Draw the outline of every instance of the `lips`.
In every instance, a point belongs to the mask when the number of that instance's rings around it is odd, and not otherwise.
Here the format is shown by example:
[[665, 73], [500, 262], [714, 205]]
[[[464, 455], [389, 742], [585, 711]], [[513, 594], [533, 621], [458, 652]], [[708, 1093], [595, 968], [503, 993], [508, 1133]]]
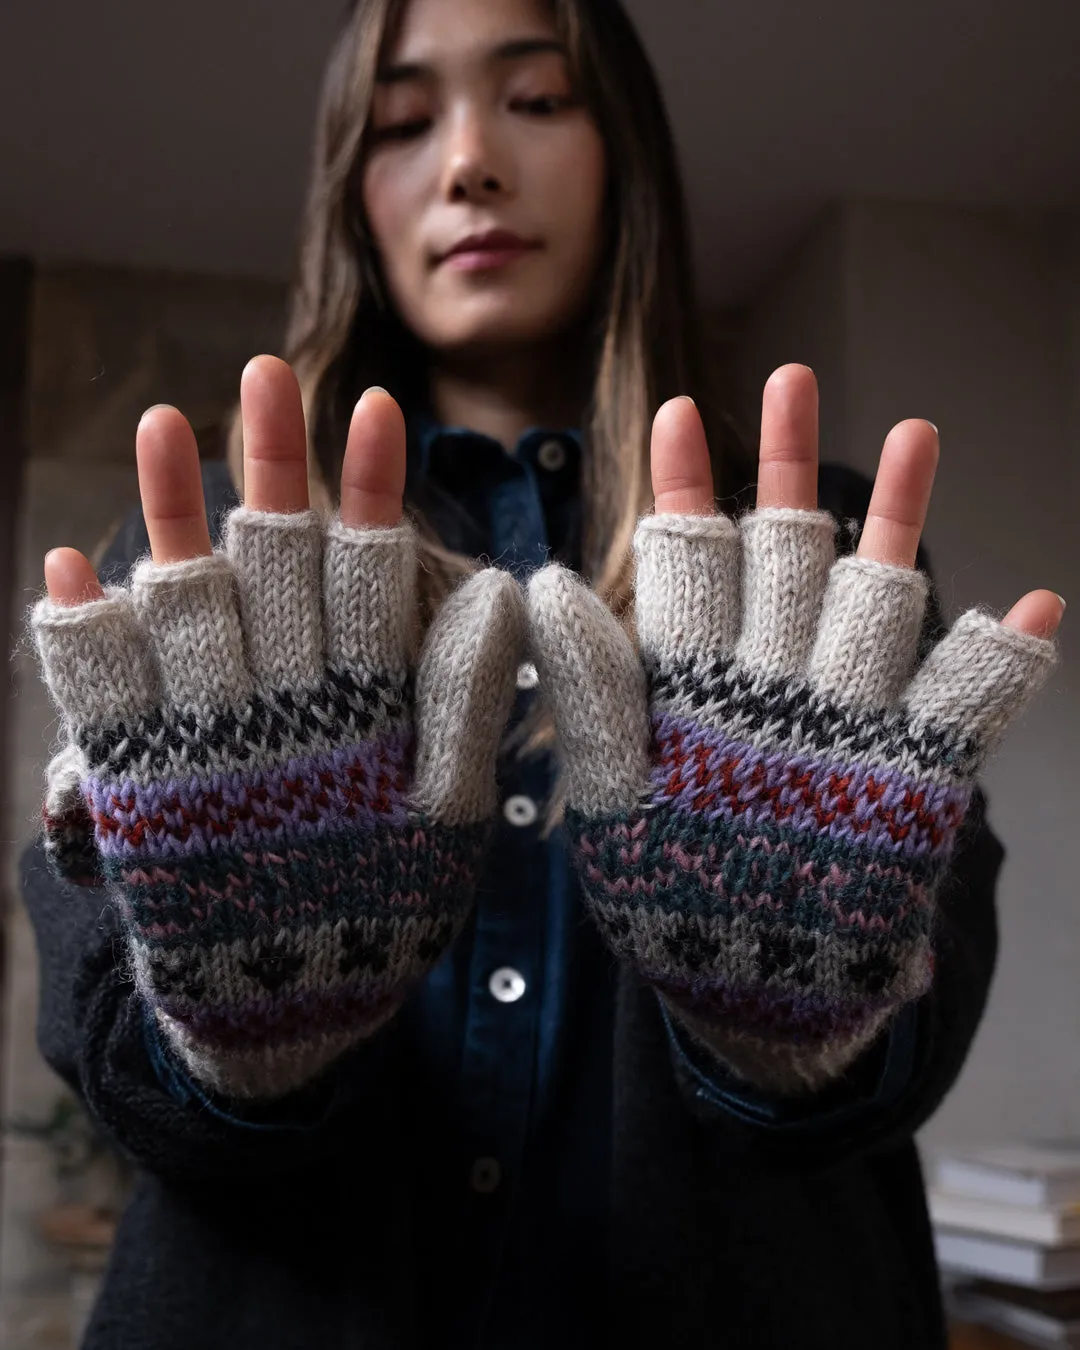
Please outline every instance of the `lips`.
[[440, 260], [457, 268], [472, 269], [502, 265], [538, 247], [537, 243], [524, 239], [510, 231], [502, 230], [492, 230], [467, 236], [455, 244]]

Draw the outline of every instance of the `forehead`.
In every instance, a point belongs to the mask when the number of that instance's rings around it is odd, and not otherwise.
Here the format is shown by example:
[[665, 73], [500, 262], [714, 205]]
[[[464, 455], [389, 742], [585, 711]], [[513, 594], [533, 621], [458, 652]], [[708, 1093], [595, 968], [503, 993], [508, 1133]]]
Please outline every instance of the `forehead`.
[[535, 37], [555, 38], [557, 34], [551, 5], [544, 0], [408, 0], [396, 32], [391, 37], [383, 59], [388, 63], [422, 63], [436, 68], [469, 61], [483, 61], [496, 48], [509, 40]]

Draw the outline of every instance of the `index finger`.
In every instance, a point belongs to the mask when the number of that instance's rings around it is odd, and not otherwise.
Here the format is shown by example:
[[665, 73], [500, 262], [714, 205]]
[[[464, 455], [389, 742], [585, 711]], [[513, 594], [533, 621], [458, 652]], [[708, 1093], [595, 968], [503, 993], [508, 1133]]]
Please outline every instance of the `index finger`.
[[714, 510], [714, 492], [708, 448], [701, 417], [692, 399], [683, 394], [665, 402], [654, 416], [650, 446], [650, 462], [655, 514], [712, 514]]

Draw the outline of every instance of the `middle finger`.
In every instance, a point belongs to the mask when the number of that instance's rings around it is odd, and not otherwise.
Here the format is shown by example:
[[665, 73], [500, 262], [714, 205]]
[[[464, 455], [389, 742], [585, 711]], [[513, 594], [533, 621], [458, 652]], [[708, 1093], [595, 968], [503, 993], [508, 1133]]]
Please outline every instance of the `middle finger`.
[[285, 513], [304, 511], [309, 507], [306, 427], [301, 394], [295, 374], [285, 361], [270, 355], [260, 355], [249, 361], [241, 376], [240, 390], [244, 451], [244, 505], [256, 510]]
[[758, 481], [756, 504], [758, 508], [779, 507], [814, 510], [817, 502], [818, 452], [818, 393], [816, 379], [810, 367], [791, 363], [773, 371], [763, 390]]

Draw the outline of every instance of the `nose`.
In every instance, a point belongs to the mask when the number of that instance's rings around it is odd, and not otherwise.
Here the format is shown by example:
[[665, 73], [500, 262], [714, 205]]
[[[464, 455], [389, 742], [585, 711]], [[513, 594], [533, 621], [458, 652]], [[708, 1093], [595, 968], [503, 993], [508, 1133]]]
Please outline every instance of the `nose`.
[[444, 170], [444, 196], [451, 201], [478, 200], [505, 193], [509, 190], [509, 168], [497, 145], [493, 130], [482, 111], [474, 108], [461, 108], [452, 120], [447, 140]]

